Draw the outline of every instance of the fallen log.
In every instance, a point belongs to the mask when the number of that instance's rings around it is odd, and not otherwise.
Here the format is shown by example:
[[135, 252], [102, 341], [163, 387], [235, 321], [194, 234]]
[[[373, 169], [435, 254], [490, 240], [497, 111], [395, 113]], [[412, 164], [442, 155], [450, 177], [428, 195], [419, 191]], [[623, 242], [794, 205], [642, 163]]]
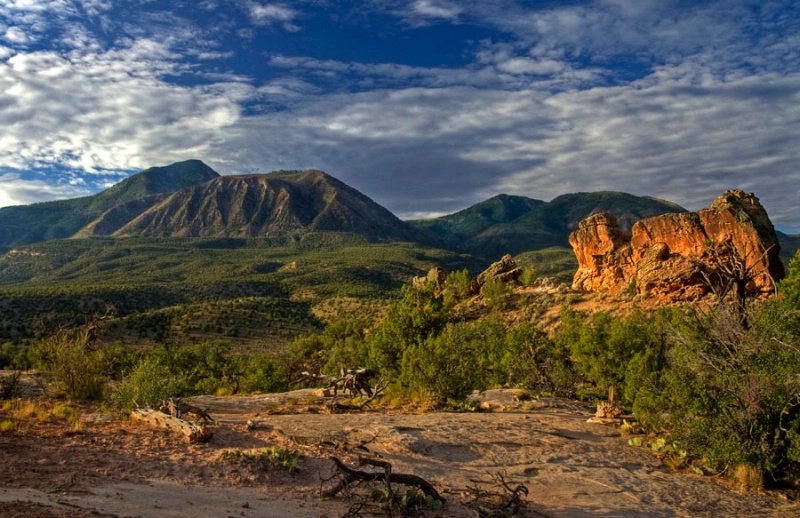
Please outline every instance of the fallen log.
[[204, 425], [195, 423], [169, 415], [154, 409], [146, 408], [141, 408], [134, 410], [131, 414], [132, 418], [146, 423], [152, 426], [169, 430], [181, 434], [186, 437], [190, 443], [202, 443], [210, 440], [213, 434], [205, 429]]
[[391, 484], [396, 483], [415, 487], [420, 490], [426, 495], [444, 504], [445, 500], [431, 484], [419, 476], [408, 474], [392, 473], [390, 463], [374, 459], [360, 458], [359, 465], [367, 464], [383, 468], [384, 472], [367, 472], [355, 470], [345, 465], [342, 461], [335, 457], [330, 457], [343, 475], [337, 485], [321, 493], [323, 497], [333, 497], [356, 481], [381, 481], [386, 483], [386, 487], [391, 491]]

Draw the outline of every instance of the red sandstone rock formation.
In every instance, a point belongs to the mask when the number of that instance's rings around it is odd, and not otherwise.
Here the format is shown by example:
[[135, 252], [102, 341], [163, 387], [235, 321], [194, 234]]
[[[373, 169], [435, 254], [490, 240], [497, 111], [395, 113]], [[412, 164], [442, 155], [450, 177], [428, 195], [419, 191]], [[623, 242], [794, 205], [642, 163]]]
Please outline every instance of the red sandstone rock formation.
[[735, 293], [741, 296], [761, 296], [774, 290], [774, 282], [785, 275], [779, 257], [779, 244], [771, 221], [756, 197], [739, 190], [731, 190], [716, 199], [709, 208], [693, 213], [667, 214], [638, 221], [627, 236], [620, 230], [613, 216], [603, 213], [593, 215], [581, 222], [569, 239], [578, 260], [579, 268], [573, 280], [573, 289], [619, 294], [627, 291], [641, 295], [653, 295], [666, 302], [697, 299], [714, 291]]

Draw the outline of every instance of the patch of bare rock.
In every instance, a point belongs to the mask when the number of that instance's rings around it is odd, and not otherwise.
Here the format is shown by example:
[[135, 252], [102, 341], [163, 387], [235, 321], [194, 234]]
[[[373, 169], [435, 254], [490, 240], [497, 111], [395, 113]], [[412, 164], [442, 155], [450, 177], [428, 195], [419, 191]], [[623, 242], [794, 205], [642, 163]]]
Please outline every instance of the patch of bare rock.
[[[336, 482], [333, 456], [355, 469], [361, 456], [391, 463], [393, 473], [413, 474], [431, 483], [448, 502], [443, 510], [427, 512], [428, 516], [476, 516], [470, 504], [475, 486], [501, 474], [511, 487], [523, 485], [529, 490], [518, 516], [790, 516], [800, 514], [800, 505], [775, 493], [746, 493], [722, 486], [714, 478], [669, 471], [647, 450], [631, 447], [617, 427], [586, 423], [595, 409], [567, 400], [528, 397], [515, 390], [494, 390], [473, 396], [485, 411], [453, 413], [441, 412], [417, 413], [383, 406], [356, 413], [329, 414], [310, 389], [281, 394], [190, 398], [191, 404], [207, 409], [215, 420], [207, 424], [214, 437], [205, 444], [188, 444], [182, 436], [132, 421], [85, 419], [81, 431], [67, 433], [52, 423], [31, 425], [31, 429], [0, 433], [0, 448], [5, 474], [0, 491], [0, 510], [4, 516], [224, 516], [282, 516], [341, 517], [350, 509], [359, 490], [327, 499], [319, 493]], [[299, 451], [299, 473], [293, 474], [277, 469], [254, 471], [224, 452], [257, 450], [275, 447]]]

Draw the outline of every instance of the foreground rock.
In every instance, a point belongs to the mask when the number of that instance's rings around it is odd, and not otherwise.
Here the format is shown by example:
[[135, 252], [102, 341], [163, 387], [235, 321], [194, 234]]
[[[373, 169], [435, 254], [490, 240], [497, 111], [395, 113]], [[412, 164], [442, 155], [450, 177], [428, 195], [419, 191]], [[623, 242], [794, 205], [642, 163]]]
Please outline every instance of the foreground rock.
[[605, 213], [596, 214], [584, 220], [569, 239], [580, 266], [573, 280], [573, 289], [619, 295], [623, 293], [654, 296], [664, 302], [696, 300], [710, 293], [734, 293], [738, 296], [762, 296], [774, 291], [775, 282], [785, 276], [779, 256], [780, 249], [774, 227], [757, 197], [739, 190], [729, 190], [715, 200], [710, 208], [691, 213], [667, 214], [641, 220], [634, 224], [630, 235], [623, 232], [612, 215]]
[[[517, 390], [497, 390], [475, 395], [494, 412], [415, 414], [385, 409], [347, 414], [323, 414], [321, 403], [312, 401], [310, 389], [288, 393], [227, 397], [202, 396], [191, 399], [191, 404], [213, 409], [213, 440], [203, 444], [188, 444], [181, 436], [130, 421], [87, 422], [80, 431], [70, 431], [68, 424], [31, 418], [20, 431], [0, 432], [0, 451], [6, 476], [0, 486], [0, 516], [137, 516], [146, 517], [229, 516], [333, 517], [346, 515], [354, 501], [343, 495], [328, 499], [321, 498], [320, 491], [337, 483], [332, 455], [352, 466], [364, 455], [392, 463], [392, 472], [414, 474], [430, 482], [448, 503], [445, 509], [427, 516], [474, 517], [469, 488], [500, 471], [511, 486], [524, 485], [529, 491], [522, 516], [659, 516], [690, 517], [747, 516], [779, 517], [800, 515], [793, 492], [743, 493], [720, 486], [720, 478], [667, 470], [652, 451], [629, 446], [617, 428], [585, 423], [594, 410], [570, 401], [553, 399], [521, 400]], [[300, 451], [299, 473], [291, 474], [279, 468], [256, 469], [225, 452], [251, 452], [274, 447]]]

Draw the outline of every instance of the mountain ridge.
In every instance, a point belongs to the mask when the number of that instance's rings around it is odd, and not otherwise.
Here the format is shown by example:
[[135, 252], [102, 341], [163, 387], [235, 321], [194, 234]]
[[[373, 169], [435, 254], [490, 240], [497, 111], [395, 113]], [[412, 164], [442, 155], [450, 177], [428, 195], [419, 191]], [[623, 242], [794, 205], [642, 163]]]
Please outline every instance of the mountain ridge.
[[[671, 212], [687, 212], [683, 207], [662, 199], [611, 191], [571, 193], [559, 196], [548, 202], [523, 196], [499, 194], [455, 213], [432, 219], [403, 221], [364, 194], [332, 176], [315, 169], [254, 174], [221, 176], [200, 160], [187, 160], [165, 166], [146, 169], [93, 196], [13, 207], [0, 208], [0, 251], [25, 244], [72, 237], [218, 237], [249, 238], [277, 232], [348, 232], [362, 236], [373, 242], [401, 241], [439, 247], [492, 260], [508, 253], [515, 255], [554, 247], [568, 249], [568, 236], [584, 218], [601, 211], [613, 214], [625, 232], [638, 220]], [[800, 244], [799, 237], [778, 233], [784, 246], [782, 257], [786, 263]]]
[[594, 213], [604, 211], [613, 213], [628, 231], [637, 220], [670, 212], [687, 212], [683, 207], [668, 201], [646, 196], [639, 197], [625, 193], [608, 191], [589, 193], [572, 193], [559, 196], [548, 202], [520, 196], [499, 195], [453, 214], [429, 220], [415, 220], [411, 224], [440, 236], [446, 231], [449, 232], [449, 244], [457, 250], [487, 257], [498, 257], [506, 253], [516, 255], [527, 251], [552, 247], [568, 247], [568, 235], [584, 219]]
[[81, 230], [91, 224], [105, 213], [127, 203], [136, 202], [147, 205], [143, 200], [157, 201], [164, 194], [219, 175], [200, 160], [188, 160], [161, 167], [151, 167], [127, 178], [105, 190], [90, 196], [0, 208], [0, 249], [26, 244], [56, 239], [67, 238], [77, 234], [82, 235]]
[[310, 231], [350, 232], [363, 235], [375, 241], [426, 241], [426, 237], [363, 194], [321, 171], [309, 170], [301, 172], [220, 176], [204, 183], [174, 192], [142, 213], [112, 234], [115, 238], [134, 235], [149, 237], [255, 237], [271, 232]]

